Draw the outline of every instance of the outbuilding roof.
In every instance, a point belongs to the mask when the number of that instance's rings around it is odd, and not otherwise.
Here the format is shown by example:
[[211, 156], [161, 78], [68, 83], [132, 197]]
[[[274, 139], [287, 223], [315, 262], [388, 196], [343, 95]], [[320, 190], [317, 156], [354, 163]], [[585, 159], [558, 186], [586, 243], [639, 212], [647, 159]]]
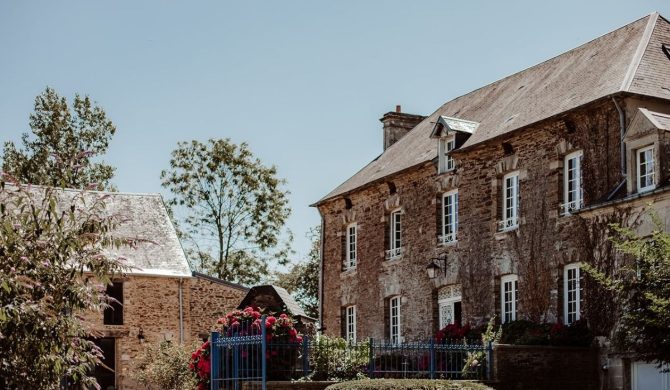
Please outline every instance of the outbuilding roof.
[[320, 200], [317, 204], [393, 174], [430, 161], [437, 156], [437, 143], [430, 136], [436, 122], [442, 116], [479, 123], [473, 134], [460, 149], [469, 148], [602, 98], [623, 92], [670, 99], [670, 58], [667, 45], [670, 41], [670, 22], [655, 12], [627, 25], [553, 58], [449, 101], [440, 107], [397, 142], [389, 147], [382, 154]]
[[[131, 248], [126, 246], [108, 250], [115, 255], [126, 257], [125, 263], [132, 268], [126, 273], [159, 276], [191, 277], [192, 273], [179, 239], [160, 194], [148, 194], [96, 191], [85, 191], [70, 189], [56, 189], [54, 194], [57, 198], [57, 205], [64, 208], [68, 207], [73, 203], [91, 202], [98, 198], [104, 198], [106, 214], [118, 216], [122, 221], [113, 233], [114, 235], [138, 240], [137, 244]], [[45, 187], [30, 185], [24, 187], [29, 191], [38, 196], [44, 193]]]

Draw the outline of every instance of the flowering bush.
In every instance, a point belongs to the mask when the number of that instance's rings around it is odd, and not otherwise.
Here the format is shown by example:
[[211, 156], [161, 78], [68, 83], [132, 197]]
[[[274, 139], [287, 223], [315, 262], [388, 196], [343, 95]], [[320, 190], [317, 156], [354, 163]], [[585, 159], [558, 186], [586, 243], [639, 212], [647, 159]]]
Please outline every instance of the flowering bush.
[[192, 390], [196, 385], [197, 379], [189, 364], [191, 356], [189, 347], [164, 341], [158, 344], [150, 344], [146, 345], [144, 350], [135, 360], [135, 379], [147, 389], [176, 390]]
[[191, 354], [191, 361], [188, 368], [197, 375], [197, 390], [205, 390], [209, 388], [210, 382], [211, 365], [210, 362], [210, 342], [206, 341], [197, 349]]
[[[298, 345], [304, 340], [295, 328], [292, 319], [287, 315], [282, 313], [277, 316], [271, 315], [265, 317], [266, 338], [267, 344], [266, 357], [268, 361], [268, 367], [269, 377], [277, 377], [276, 372], [288, 370], [293, 363]], [[262, 335], [262, 313], [258, 307], [250, 306], [242, 310], [233, 310], [217, 320], [214, 330], [219, 332], [222, 337], [234, 337]], [[193, 353], [189, 367], [199, 377], [198, 390], [208, 389], [211, 371], [210, 362], [210, 343], [209, 340]], [[242, 358], [248, 357], [247, 353], [243, 351]]]

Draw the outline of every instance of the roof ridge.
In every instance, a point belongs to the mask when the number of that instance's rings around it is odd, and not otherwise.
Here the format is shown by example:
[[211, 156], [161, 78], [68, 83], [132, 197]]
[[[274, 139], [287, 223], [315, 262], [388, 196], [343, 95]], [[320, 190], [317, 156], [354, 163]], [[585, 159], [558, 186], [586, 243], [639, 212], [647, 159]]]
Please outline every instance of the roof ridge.
[[620, 88], [621, 91], [629, 91], [633, 80], [648, 46], [652, 35], [660, 15], [658, 12], [653, 12], [647, 16], [649, 18], [644, 32], [633, 57]]

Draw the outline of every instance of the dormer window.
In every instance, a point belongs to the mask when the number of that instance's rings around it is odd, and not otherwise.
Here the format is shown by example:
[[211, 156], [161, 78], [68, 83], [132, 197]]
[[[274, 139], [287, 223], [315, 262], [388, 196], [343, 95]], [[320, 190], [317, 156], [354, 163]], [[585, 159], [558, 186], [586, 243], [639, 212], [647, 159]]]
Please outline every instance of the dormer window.
[[451, 154], [452, 151], [464, 144], [467, 139], [472, 135], [479, 125], [479, 123], [445, 116], [439, 116], [431, 133], [431, 138], [438, 140], [438, 174], [440, 174], [454, 170], [455, 166], [455, 162]]
[[439, 154], [438, 169], [438, 173], [444, 173], [453, 170], [455, 166], [453, 157], [449, 153], [455, 149], [455, 136], [444, 138], [439, 139]]
[[643, 192], [653, 190], [655, 187], [655, 176], [654, 171], [655, 167], [654, 156], [654, 146], [648, 146], [637, 150], [636, 156], [637, 154], [637, 184], [638, 192]]

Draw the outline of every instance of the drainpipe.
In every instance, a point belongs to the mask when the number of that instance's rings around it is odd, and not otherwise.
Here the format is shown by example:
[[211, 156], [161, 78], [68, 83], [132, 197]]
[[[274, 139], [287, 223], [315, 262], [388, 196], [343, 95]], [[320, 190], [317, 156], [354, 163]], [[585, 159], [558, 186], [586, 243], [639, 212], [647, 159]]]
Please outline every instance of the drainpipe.
[[614, 97], [611, 98], [617, 110], [619, 115], [620, 129], [620, 171], [622, 176], [622, 180], [610, 194], [608, 195], [607, 200], [611, 200], [620, 189], [626, 182], [627, 178], [626, 157], [626, 153], [624, 140], [627, 130], [625, 126], [625, 114], [619, 105]]
[[183, 286], [183, 279], [181, 276], [179, 279], [179, 312], [180, 334], [180, 345], [183, 345], [184, 341], [184, 337], [183, 316], [183, 292], [182, 294]]
[[322, 333], [325, 329], [323, 319], [323, 313], [324, 291], [324, 258], [325, 238], [326, 224], [325, 219], [323, 214], [320, 209], [319, 211], [321, 218], [320, 246], [320, 261], [319, 284], [319, 329]]

